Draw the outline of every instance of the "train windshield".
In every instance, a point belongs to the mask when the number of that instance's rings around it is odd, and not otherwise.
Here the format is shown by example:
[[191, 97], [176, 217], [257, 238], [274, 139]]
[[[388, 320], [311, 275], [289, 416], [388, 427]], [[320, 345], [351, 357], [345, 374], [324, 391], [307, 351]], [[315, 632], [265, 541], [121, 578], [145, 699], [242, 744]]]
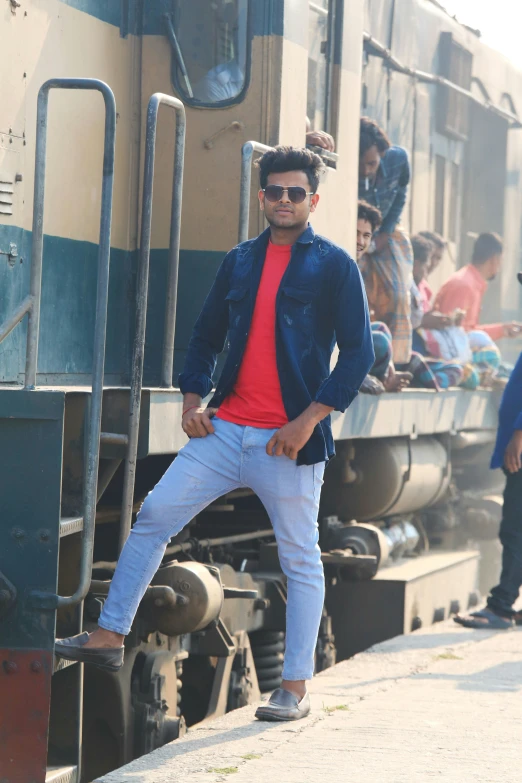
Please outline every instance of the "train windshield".
[[174, 11], [168, 18], [169, 33], [173, 54], [173, 80], [178, 90], [186, 102], [198, 105], [216, 106], [233, 102], [240, 97], [246, 85], [247, 70], [249, 57], [248, 14], [248, 0], [177, 0], [173, 3]]

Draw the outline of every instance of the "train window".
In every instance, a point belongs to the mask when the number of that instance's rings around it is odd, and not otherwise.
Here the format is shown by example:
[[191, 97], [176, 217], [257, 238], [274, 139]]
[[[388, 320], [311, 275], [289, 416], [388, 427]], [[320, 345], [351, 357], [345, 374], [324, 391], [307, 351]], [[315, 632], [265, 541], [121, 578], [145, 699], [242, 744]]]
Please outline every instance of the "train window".
[[335, 133], [332, 115], [332, 98], [335, 88], [332, 76], [332, 68], [334, 60], [336, 19], [337, 13], [337, 0], [317, 0], [309, 3], [309, 30], [307, 114], [313, 130], [325, 130], [331, 133]]
[[172, 50], [172, 77], [174, 85], [186, 103], [201, 106], [213, 107], [226, 105], [240, 101], [248, 85], [250, 58], [250, 40], [248, 28], [248, 0], [173, 0], [173, 13], [166, 15], [167, 30]]
[[[468, 97], [453, 90], [444, 85], [438, 85], [438, 103], [437, 122], [439, 132], [457, 139], [466, 140], [468, 136], [469, 122], [469, 101]], [[439, 45], [439, 74], [454, 84], [467, 90], [471, 90], [473, 54], [454, 40], [452, 33], [441, 33]]]

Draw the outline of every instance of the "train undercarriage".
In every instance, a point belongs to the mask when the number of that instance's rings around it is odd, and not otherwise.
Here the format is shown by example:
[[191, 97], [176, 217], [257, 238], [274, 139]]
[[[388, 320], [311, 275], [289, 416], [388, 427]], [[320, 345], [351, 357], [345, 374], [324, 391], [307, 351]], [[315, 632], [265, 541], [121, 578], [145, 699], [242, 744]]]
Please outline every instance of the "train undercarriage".
[[[248, 489], [238, 490], [212, 504], [169, 544], [163, 564], [147, 591], [126, 644], [125, 665], [117, 675], [53, 659], [53, 639], [95, 627], [117, 560], [125, 446], [121, 440], [130, 407], [128, 389], [106, 389], [104, 396], [94, 551], [90, 587], [83, 605], [54, 609], [48, 594], [71, 595], [77, 586], [82, 554], [82, 498], [85, 445], [85, 421], [91, 394], [76, 389], [4, 390], [0, 396], [2, 448], [16, 456], [0, 480], [2, 496], [11, 524], [0, 532], [3, 550], [16, 541], [8, 564], [3, 564], [2, 618], [15, 643], [0, 652], [16, 697], [26, 668], [34, 675], [30, 685], [41, 684], [40, 699], [50, 704], [47, 780], [77, 780], [79, 736], [83, 747], [83, 780], [90, 780], [180, 736], [189, 727], [251, 702], [280, 683], [285, 642], [285, 584], [269, 519], [259, 501]], [[358, 399], [349, 413], [334, 420], [338, 455], [327, 469], [320, 515], [320, 539], [328, 591], [316, 653], [317, 672], [381, 640], [445, 618], [477, 602], [479, 555], [469, 542], [491, 538], [501, 513], [497, 487], [487, 485], [485, 466], [496, 414], [492, 392], [450, 392], [446, 395], [413, 391], [380, 400]], [[143, 395], [133, 513], [185, 442], [180, 424], [181, 396], [178, 391], [144, 389]], [[17, 654], [21, 634], [39, 625], [39, 647]], [[16, 586], [21, 569], [26, 576], [26, 589], [18, 592]], [[15, 738], [17, 711], [10, 724]], [[46, 731], [44, 718], [35, 733]], [[2, 709], [13, 709], [3, 698]], [[13, 759], [18, 748], [12, 739]]]

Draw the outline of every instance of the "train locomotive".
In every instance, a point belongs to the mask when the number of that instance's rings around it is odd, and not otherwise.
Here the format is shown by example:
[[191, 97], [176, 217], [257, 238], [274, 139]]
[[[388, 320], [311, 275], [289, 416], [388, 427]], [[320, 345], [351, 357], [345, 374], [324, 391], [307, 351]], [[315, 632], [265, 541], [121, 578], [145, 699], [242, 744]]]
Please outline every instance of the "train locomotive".
[[[96, 0], [5, 0], [0, 14], [6, 73], [0, 84], [0, 675], [0, 779], [14, 783], [86, 783], [182, 735], [186, 729], [251, 702], [280, 683], [285, 642], [286, 588], [269, 519], [256, 496], [240, 489], [214, 502], [168, 545], [165, 559], [146, 593], [126, 645], [124, 669], [114, 674], [70, 664], [54, 656], [54, 640], [95, 626], [120, 552], [139, 506], [187, 440], [180, 426], [182, 399], [176, 384], [196, 317], [224, 254], [239, 241], [261, 231], [252, 166], [258, 152], [280, 143], [304, 145], [306, 119], [336, 138], [336, 154], [328, 154], [315, 228], [349, 250], [354, 248], [357, 199], [359, 116], [374, 116], [411, 155], [412, 179], [404, 221], [408, 230], [435, 229], [450, 239], [440, 277], [466, 258], [473, 238], [485, 228], [503, 233], [507, 250], [503, 275], [489, 292], [484, 309], [513, 319], [520, 309], [519, 291], [509, 284], [517, 268], [521, 199], [518, 181], [522, 151], [517, 103], [522, 75], [433, 0], [163, 0], [107, 2]], [[477, 588], [488, 579], [477, 550], [492, 560], [503, 483], [486, 468], [497, 423], [497, 399], [491, 390], [412, 391], [375, 398], [361, 395], [346, 413], [332, 417], [338, 455], [326, 469], [319, 530], [328, 593], [316, 651], [317, 672], [377, 642], [443, 618], [477, 601]]]

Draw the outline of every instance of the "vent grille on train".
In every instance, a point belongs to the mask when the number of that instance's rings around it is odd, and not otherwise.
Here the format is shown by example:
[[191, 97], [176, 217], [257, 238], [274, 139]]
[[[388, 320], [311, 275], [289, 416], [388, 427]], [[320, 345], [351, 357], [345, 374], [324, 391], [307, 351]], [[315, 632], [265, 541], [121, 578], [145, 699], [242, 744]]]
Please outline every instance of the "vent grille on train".
[[14, 183], [13, 179], [0, 172], [0, 214], [9, 215], [13, 214]]

